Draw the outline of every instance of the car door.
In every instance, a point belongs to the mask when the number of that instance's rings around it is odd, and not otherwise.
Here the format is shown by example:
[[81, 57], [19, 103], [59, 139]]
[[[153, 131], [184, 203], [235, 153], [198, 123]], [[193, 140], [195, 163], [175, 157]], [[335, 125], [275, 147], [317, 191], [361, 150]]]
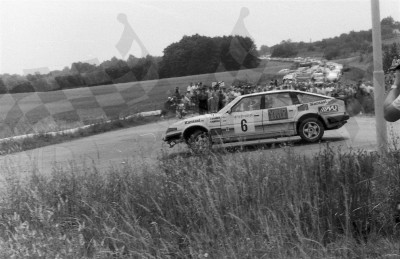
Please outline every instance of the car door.
[[298, 111], [296, 105], [293, 101], [293, 95], [289, 92], [281, 92], [277, 93], [265, 94], [265, 109], [263, 109], [263, 129], [266, 136], [274, 137], [294, 135], [295, 131], [295, 118]]
[[231, 109], [229, 113], [222, 115], [221, 122], [222, 138], [223, 136], [224, 141], [245, 140], [257, 138], [263, 134], [263, 113], [261, 109], [261, 106], [263, 95], [257, 95], [253, 96], [248, 96], [244, 97], [235, 104]]

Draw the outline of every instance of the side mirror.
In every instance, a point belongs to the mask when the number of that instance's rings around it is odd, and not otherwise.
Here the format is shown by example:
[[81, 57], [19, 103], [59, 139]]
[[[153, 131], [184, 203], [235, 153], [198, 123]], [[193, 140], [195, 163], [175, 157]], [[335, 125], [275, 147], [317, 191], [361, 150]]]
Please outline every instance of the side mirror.
[[228, 109], [230, 110], [226, 110], [228, 111], [225, 113], [230, 114], [232, 113], [232, 109]]

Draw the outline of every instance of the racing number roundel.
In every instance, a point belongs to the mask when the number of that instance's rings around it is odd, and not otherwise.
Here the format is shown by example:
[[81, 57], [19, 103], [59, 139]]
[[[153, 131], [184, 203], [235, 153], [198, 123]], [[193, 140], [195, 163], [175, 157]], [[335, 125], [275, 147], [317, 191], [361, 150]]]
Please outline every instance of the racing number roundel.
[[251, 133], [255, 132], [254, 117], [255, 116], [251, 113], [242, 113], [239, 115], [235, 115], [234, 118], [234, 131], [236, 134]]

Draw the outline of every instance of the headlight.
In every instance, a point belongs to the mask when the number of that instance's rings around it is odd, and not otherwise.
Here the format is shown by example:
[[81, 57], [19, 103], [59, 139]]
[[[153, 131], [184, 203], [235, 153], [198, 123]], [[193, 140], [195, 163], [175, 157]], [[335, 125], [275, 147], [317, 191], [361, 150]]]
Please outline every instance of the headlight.
[[168, 128], [166, 132], [167, 133], [175, 131], [177, 131], [177, 128]]

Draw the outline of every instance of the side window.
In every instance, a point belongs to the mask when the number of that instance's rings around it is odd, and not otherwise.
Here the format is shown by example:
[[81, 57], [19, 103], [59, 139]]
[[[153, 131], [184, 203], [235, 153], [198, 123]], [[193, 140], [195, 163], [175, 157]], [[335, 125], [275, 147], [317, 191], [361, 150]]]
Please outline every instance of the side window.
[[319, 101], [327, 99], [327, 98], [322, 97], [308, 94], [299, 93], [298, 95], [297, 93], [297, 96], [300, 102], [303, 103], [308, 103], [312, 102]]
[[301, 103], [298, 98], [296, 93], [291, 92], [290, 95], [291, 98], [294, 105], [296, 105], [301, 104]]
[[276, 94], [271, 94], [265, 95], [265, 109], [275, 108], [293, 105], [293, 102], [291, 97], [289, 93], [274, 93]]
[[256, 110], [260, 110], [261, 106], [261, 95], [256, 96], [246, 97], [242, 99], [232, 108], [232, 112], [242, 112]]

